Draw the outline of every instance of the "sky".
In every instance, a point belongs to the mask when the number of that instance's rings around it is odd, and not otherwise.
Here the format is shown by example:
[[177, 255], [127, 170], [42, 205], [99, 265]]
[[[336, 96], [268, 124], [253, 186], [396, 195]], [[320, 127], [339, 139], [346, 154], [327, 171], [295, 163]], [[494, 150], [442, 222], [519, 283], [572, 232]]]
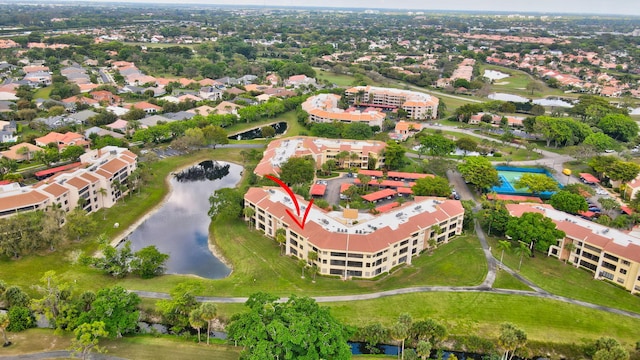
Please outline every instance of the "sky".
[[[401, 9], [432, 10], [479, 11], [534, 12], [557, 13], [606, 14], [640, 15], [640, 0], [444, 0], [312, 0], [183, 0], [179, 1], [173, 0], [116, 0], [123, 2], [180, 4], [193, 3], [215, 5], [219, 4], [230, 5], [305, 6], [359, 8], [367, 9], [378, 8]], [[92, 0], [96, 2], [106, 2], [113, 3], [113, 0]]]

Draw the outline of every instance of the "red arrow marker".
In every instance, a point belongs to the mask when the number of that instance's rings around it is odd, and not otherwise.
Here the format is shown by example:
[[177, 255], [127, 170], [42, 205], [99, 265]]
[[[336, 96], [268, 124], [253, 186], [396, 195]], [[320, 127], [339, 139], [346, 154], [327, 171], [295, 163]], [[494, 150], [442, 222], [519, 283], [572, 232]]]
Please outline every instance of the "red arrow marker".
[[313, 198], [309, 203], [301, 220], [299, 220], [300, 214], [300, 208], [296, 197], [291, 188], [287, 186], [284, 182], [278, 178], [274, 177], [270, 175], [266, 175], [266, 177], [275, 182], [288, 193], [292, 200], [295, 206], [297, 214], [295, 217], [289, 209], [285, 209], [287, 213], [302, 230], [306, 222], [307, 217], [311, 208], [313, 204]]

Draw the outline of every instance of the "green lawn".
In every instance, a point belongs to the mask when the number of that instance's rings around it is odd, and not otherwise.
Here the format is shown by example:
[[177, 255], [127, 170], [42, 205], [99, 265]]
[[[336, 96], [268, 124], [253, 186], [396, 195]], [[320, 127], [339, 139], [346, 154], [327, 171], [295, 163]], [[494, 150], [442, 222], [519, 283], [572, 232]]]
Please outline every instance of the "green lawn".
[[[319, 68], [314, 68], [316, 71], [316, 78], [321, 81], [327, 80], [332, 83], [340, 87], [344, 87], [346, 88], [354, 86], [355, 78], [354, 76], [343, 74], [337, 74], [329, 71], [325, 71]], [[374, 81], [369, 85], [376, 86], [390, 86], [392, 81], [394, 80], [389, 79], [384, 83], [379, 83]]]
[[[105, 347], [109, 356], [115, 356], [128, 359], [146, 359], [165, 360], [184, 359], [213, 358], [223, 360], [238, 360], [240, 349], [227, 345], [215, 344], [207, 345], [203, 343], [199, 344], [191, 341], [186, 341], [182, 338], [167, 335], [158, 337], [146, 336], [127, 337], [118, 339], [101, 339], [99, 345]], [[13, 343], [10, 347], [0, 349], [0, 356], [6, 356], [60, 350], [69, 350], [71, 343], [72, 333], [54, 334], [54, 330], [42, 329], [31, 329], [18, 333], [8, 333], [9, 340]]]
[[43, 99], [49, 99], [51, 91], [52, 91], [52, 86], [48, 86], [48, 87], [39, 88], [34, 94], [34, 99], [42, 98]]
[[[551, 293], [592, 303], [632, 311], [640, 314], [640, 298], [631, 294], [627, 291], [610, 283], [593, 279], [593, 273], [578, 269], [559, 260], [536, 253], [534, 258], [525, 258], [522, 264], [521, 274], [543, 289]], [[511, 252], [504, 252], [504, 263], [512, 269], [518, 269], [519, 257]], [[497, 250], [495, 238], [488, 238], [489, 244], [493, 250], [494, 256], [499, 257], [501, 252]]]
[[[247, 296], [255, 292], [264, 291], [281, 296], [287, 296], [293, 293], [311, 296], [352, 294], [372, 292], [412, 286], [433, 285], [469, 286], [481, 284], [488, 269], [479, 244], [474, 236], [461, 236], [437, 249], [431, 256], [427, 252], [414, 260], [412, 265], [400, 268], [389, 275], [384, 275], [378, 280], [351, 280], [346, 282], [336, 278], [317, 276], [314, 284], [311, 275], [306, 269], [305, 279], [301, 278], [302, 269], [297, 265], [297, 261], [280, 255], [280, 250], [274, 241], [265, 237], [257, 231], [248, 231], [246, 224], [238, 221], [211, 225], [211, 232], [222, 253], [234, 264], [232, 273], [228, 278], [217, 280], [199, 280], [204, 287], [203, 295], [216, 296]], [[124, 287], [131, 289], [167, 292], [178, 283], [186, 279], [182, 276], [164, 276], [157, 279], [143, 280], [132, 277], [121, 281]]]
[[327, 303], [333, 315], [345, 323], [359, 326], [379, 322], [390, 327], [402, 312], [411, 314], [414, 320], [433, 318], [446, 325], [449, 335], [475, 335], [485, 338], [496, 338], [502, 322], [511, 322], [517, 324], [525, 330], [530, 341], [540, 341], [556, 343], [567, 343], [578, 342], [583, 339], [595, 339], [604, 335], [611, 336], [628, 345], [635, 345], [640, 320], [551, 300], [520, 296], [483, 293], [419, 293], [355, 302]]
[[534, 80], [531, 75], [523, 71], [513, 69], [495, 65], [482, 65], [480, 73], [483, 75], [485, 69], [497, 71], [511, 75], [510, 77], [498, 80], [496, 80], [492, 86], [492, 91], [508, 93], [528, 97], [545, 97], [551, 95], [564, 95], [563, 90], [549, 88], [546, 84], [536, 79], [543, 87], [543, 91], [537, 91], [532, 94], [525, 89], [528, 83]]
[[516, 290], [531, 291], [532, 289], [528, 286], [521, 282], [513, 276], [505, 271], [497, 271], [496, 278], [493, 285], [493, 288], [498, 289], [511, 289]]

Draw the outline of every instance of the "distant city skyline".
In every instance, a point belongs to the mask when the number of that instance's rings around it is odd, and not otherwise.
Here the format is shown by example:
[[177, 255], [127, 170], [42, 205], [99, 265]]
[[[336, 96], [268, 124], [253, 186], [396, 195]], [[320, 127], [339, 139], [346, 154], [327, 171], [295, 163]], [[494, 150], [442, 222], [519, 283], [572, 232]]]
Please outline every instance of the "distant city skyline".
[[[450, 0], [446, 1], [436, 0], [402, 0], [396, 1], [382, 0], [307, 0], [303, 2], [294, 0], [184, 0], [180, 1], [170, 0], [122, 0], [117, 2], [176, 4], [202, 4], [211, 5], [260, 6], [275, 7], [279, 6], [296, 7], [324, 7], [374, 9], [397, 9], [459, 11], [517, 12], [556, 13], [589, 14], [611, 14], [640, 16], [640, 1], [634, 0], [540, 0], [536, 1], [526, 0]], [[113, 0], [89, 0], [100, 3], [113, 3]]]

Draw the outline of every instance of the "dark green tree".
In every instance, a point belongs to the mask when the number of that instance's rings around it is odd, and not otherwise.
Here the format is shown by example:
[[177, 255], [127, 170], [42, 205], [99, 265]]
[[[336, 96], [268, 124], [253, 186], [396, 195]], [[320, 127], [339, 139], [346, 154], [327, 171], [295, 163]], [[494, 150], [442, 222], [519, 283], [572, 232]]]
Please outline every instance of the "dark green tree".
[[244, 201], [242, 194], [237, 189], [227, 188], [221, 188], [223, 189], [216, 190], [209, 199], [211, 207], [209, 210], [208, 214], [214, 221], [219, 218], [233, 219], [237, 218], [241, 215]]
[[169, 258], [169, 255], [159, 252], [156, 246], [152, 245], [143, 248], [135, 253], [132, 261], [131, 262], [131, 269], [133, 273], [144, 279], [147, 279], [161, 275], [166, 271], [166, 262]]
[[104, 323], [104, 328], [108, 333], [110, 337], [121, 337], [124, 335], [135, 332], [139, 316], [137, 308], [141, 301], [138, 295], [130, 292], [119, 286], [113, 286], [115, 287], [102, 289], [97, 292], [95, 300], [90, 304], [90, 310], [81, 314], [79, 318], [80, 323], [90, 323], [96, 321], [100, 321]]
[[546, 253], [551, 245], [557, 244], [557, 241], [566, 235], [563, 231], [557, 229], [556, 224], [550, 219], [539, 213], [526, 212], [519, 217], [512, 217], [507, 224], [505, 234], [514, 241], [518, 241], [528, 244], [533, 244], [533, 248], [541, 252]]
[[430, 196], [449, 197], [451, 194], [451, 188], [448, 180], [442, 177], [436, 176], [434, 177], [426, 177], [416, 180], [415, 184], [412, 188], [413, 194], [417, 196]]
[[396, 170], [402, 167], [405, 162], [405, 148], [400, 145], [394, 141], [389, 141], [384, 151], [385, 160], [385, 164], [388, 169], [392, 170]]
[[584, 197], [580, 195], [571, 193], [571, 192], [565, 190], [561, 190], [551, 196], [550, 200], [550, 204], [556, 209], [562, 211], [573, 214], [577, 214], [579, 212], [588, 210], [588, 204]]
[[280, 168], [280, 179], [284, 182], [290, 185], [295, 185], [309, 183], [313, 180], [315, 172], [315, 161], [310, 157], [290, 157]]
[[331, 316], [328, 308], [321, 307], [312, 299], [293, 295], [284, 303], [279, 302], [277, 297], [263, 293], [258, 293], [250, 296], [245, 305], [250, 309], [246, 312], [234, 315], [227, 329], [229, 339], [244, 347], [241, 359], [347, 359], [352, 355], [347, 342], [351, 332]]

